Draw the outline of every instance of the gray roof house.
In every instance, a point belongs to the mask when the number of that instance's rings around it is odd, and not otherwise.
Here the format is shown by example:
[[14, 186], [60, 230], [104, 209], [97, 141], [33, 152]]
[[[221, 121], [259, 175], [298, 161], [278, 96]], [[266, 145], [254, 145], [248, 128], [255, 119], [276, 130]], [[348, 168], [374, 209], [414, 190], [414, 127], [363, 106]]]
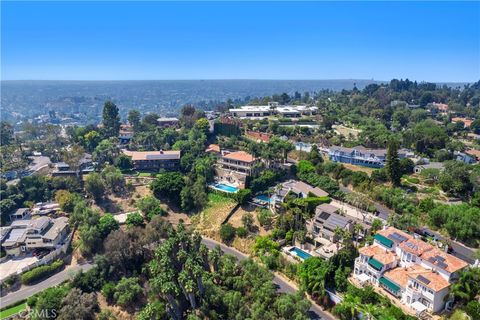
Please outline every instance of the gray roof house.
[[353, 222], [351, 218], [346, 217], [339, 214], [339, 208], [329, 204], [322, 204], [317, 206], [314, 217], [307, 224], [307, 230], [312, 236], [315, 242], [319, 242], [320, 243], [325, 242], [321, 239], [325, 239], [331, 242], [336, 242], [339, 240], [334, 231], [338, 228], [348, 231], [353, 232]]
[[329, 194], [325, 191], [317, 187], [314, 187], [308, 184], [301, 181], [295, 180], [290, 180], [278, 185], [274, 193], [271, 198], [274, 206], [275, 207], [279, 208], [279, 205], [284, 202], [287, 195], [290, 194], [294, 194], [298, 198], [306, 198], [311, 195], [318, 197], [328, 196]]
[[53, 219], [49, 217], [43, 216], [36, 219], [20, 220], [14, 221], [6, 230], [2, 230], [1, 246], [4, 248], [8, 255], [15, 256], [19, 255], [23, 252], [27, 252], [36, 249], [54, 249], [63, 242], [68, 232], [68, 218], [64, 217]]

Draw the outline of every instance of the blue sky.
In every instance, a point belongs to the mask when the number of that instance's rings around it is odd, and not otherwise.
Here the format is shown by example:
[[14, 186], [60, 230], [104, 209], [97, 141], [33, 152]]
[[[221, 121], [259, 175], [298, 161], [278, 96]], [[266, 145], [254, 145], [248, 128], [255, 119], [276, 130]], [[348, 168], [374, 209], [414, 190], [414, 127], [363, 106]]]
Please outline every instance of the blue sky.
[[476, 81], [480, 79], [480, 2], [363, 2], [307, 2], [303, 3], [275, 2], [174, 2], [1, 2], [1, 51], [2, 79], [56, 79], [101, 80], [168, 79], [363, 79], [388, 80], [395, 77], [429, 81]]

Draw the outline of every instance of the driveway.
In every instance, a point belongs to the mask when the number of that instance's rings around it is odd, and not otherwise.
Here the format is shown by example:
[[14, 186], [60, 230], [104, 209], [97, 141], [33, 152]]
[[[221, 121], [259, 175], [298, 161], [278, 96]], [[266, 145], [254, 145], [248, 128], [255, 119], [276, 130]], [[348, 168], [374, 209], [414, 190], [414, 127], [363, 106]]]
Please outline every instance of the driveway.
[[38, 261], [38, 257], [28, 256], [30, 257], [8, 259], [4, 262], [0, 263], [0, 280], [2, 280], [8, 278], [9, 276], [14, 274], [20, 271], [24, 268]]

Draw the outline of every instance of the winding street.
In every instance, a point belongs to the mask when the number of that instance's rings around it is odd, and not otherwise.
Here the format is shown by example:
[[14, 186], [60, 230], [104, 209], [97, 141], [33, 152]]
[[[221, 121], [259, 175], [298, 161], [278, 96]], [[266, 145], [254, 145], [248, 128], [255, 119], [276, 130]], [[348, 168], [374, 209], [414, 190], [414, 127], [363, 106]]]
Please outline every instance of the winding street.
[[[85, 264], [69, 268], [68, 268], [34, 285], [23, 287], [0, 298], [0, 307], [2, 308], [28, 298], [33, 295], [46, 289], [58, 285], [64, 281], [72, 278], [74, 274], [80, 270], [87, 271], [94, 266], [91, 264], [87, 263]], [[239, 260], [244, 260], [248, 258], [247, 255], [231, 247], [225, 245], [214, 240], [206, 238], [202, 238], [202, 243], [210, 250], [218, 246], [223, 252], [234, 256]], [[286, 293], [295, 293], [298, 289], [293, 286], [279, 276], [274, 274], [273, 282], [278, 286], [278, 291]], [[334, 320], [335, 318], [321, 309], [318, 305], [312, 303], [309, 313], [309, 317], [312, 319], [319, 319]]]
[[[235, 256], [239, 260], [244, 260], [248, 258], [247, 255], [231, 247], [225, 245], [214, 240], [206, 238], [202, 238], [202, 243], [210, 250], [214, 248], [218, 245], [223, 252]], [[309, 314], [310, 319], [324, 319], [332, 320], [336, 319], [326, 312], [322, 310], [320, 306], [312, 302]], [[273, 281], [278, 287], [279, 292], [291, 293], [295, 293], [298, 289], [294, 287], [286, 281], [280, 277], [274, 274], [274, 278]]]
[[44, 290], [48, 288], [53, 287], [58, 285], [64, 281], [72, 278], [74, 274], [80, 270], [87, 271], [94, 266], [91, 264], [88, 263], [68, 268], [65, 269], [38, 283], [31, 286], [27, 286], [23, 287], [16, 291], [11, 292], [8, 294], [0, 298], [0, 308], [13, 304], [19, 301], [24, 300], [35, 294]]

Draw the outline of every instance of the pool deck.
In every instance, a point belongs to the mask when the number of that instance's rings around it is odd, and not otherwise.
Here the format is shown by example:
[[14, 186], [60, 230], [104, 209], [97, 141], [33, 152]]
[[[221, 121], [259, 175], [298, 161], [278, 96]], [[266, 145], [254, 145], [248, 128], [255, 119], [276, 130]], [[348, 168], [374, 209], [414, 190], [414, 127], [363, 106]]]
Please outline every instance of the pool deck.
[[312, 257], [316, 257], [319, 255], [317, 254], [308, 250], [295, 246], [288, 246], [282, 248], [282, 252], [287, 258], [293, 262], [298, 263], [305, 261], [306, 260], [302, 258], [294, 253], [291, 252], [292, 249], [296, 248], [303, 251], [308, 254]]

